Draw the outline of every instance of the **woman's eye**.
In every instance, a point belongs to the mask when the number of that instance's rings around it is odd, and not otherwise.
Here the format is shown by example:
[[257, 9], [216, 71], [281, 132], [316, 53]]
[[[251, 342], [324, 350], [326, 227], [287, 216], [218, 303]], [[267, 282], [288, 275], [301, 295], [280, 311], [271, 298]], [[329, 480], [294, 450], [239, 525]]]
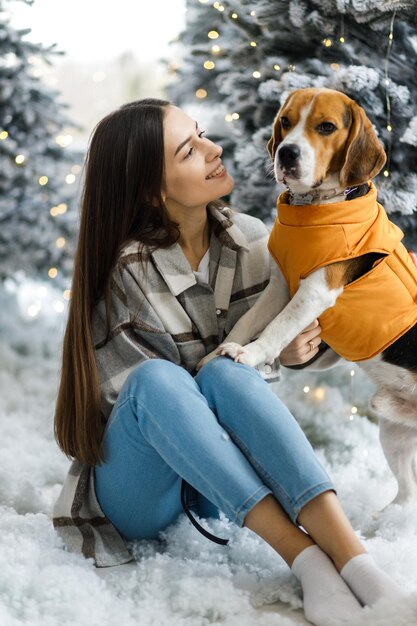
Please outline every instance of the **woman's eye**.
[[319, 133], [324, 135], [328, 135], [334, 132], [337, 128], [333, 123], [329, 122], [324, 122], [320, 124], [319, 124], [317, 128], [317, 129]]
[[[192, 154], [194, 149], [195, 148], [191, 147], [185, 157], [186, 158], [190, 157]], [[203, 131], [198, 132], [198, 137], [201, 138], [203, 138], [202, 137], [206, 131], [203, 130]]]

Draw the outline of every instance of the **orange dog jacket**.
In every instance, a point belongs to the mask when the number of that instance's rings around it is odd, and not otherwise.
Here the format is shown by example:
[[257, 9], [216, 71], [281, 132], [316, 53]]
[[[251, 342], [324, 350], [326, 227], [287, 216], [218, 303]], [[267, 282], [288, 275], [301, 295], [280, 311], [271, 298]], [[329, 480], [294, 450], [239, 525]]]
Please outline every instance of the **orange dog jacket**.
[[417, 322], [417, 270], [401, 241], [404, 233], [389, 220], [384, 208], [377, 201], [376, 187], [371, 182], [369, 193], [359, 198], [332, 204], [318, 205], [292, 206], [288, 204], [288, 191], [281, 194], [277, 202], [278, 216], [271, 231], [268, 246], [271, 254], [284, 274], [292, 297], [298, 288], [300, 279], [306, 277], [315, 270], [335, 262], [357, 257], [370, 252], [383, 253], [384, 257], [376, 262], [369, 272], [346, 286], [334, 305], [325, 311], [319, 318], [322, 329], [322, 339], [337, 353], [349, 361], [359, 361], [369, 359], [383, 351]]

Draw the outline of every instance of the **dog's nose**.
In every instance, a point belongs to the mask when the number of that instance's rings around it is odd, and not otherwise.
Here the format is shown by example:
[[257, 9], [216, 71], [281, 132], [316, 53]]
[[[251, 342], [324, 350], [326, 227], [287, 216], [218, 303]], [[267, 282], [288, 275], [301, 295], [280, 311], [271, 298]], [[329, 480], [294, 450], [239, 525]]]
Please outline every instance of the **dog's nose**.
[[295, 144], [288, 144], [283, 146], [278, 150], [279, 162], [284, 166], [289, 168], [294, 166], [297, 160], [300, 156], [300, 151], [299, 147]]

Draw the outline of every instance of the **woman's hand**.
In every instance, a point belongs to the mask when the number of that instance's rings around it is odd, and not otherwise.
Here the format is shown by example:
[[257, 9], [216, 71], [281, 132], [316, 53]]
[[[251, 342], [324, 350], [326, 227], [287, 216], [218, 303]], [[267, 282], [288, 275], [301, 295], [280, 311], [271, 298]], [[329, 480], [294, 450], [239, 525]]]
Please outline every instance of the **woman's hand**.
[[320, 334], [321, 332], [321, 328], [317, 319], [308, 326], [282, 351], [279, 357], [281, 365], [290, 366], [303, 364], [307, 362], [318, 353], [318, 347], [321, 342]]

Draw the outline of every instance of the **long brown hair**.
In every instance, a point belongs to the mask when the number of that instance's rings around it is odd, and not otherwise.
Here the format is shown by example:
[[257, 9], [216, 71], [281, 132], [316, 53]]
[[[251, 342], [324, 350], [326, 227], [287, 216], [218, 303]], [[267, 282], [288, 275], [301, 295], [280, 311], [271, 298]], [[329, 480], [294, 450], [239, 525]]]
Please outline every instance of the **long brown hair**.
[[74, 265], [71, 297], [63, 346], [61, 377], [54, 420], [55, 436], [59, 446], [65, 454], [91, 466], [101, 462], [100, 448], [104, 427], [104, 418], [101, 412], [99, 383], [91, 325], [93, 308], [101, 298], [105, 300], [108, 333], [110, 328], [110, 275], [123, 244], [130, 240], [137, 240], [152, 248], [170, 246], [179, 239], [178, 226], [169, 220], [161, 194], [164, 170], [163, 120], [168, 101], [154, 99], [145, 99], [124, 105], [101, 120], [93, 131], [86, 160], [84, 185], [81, 203], [80, 227]]

